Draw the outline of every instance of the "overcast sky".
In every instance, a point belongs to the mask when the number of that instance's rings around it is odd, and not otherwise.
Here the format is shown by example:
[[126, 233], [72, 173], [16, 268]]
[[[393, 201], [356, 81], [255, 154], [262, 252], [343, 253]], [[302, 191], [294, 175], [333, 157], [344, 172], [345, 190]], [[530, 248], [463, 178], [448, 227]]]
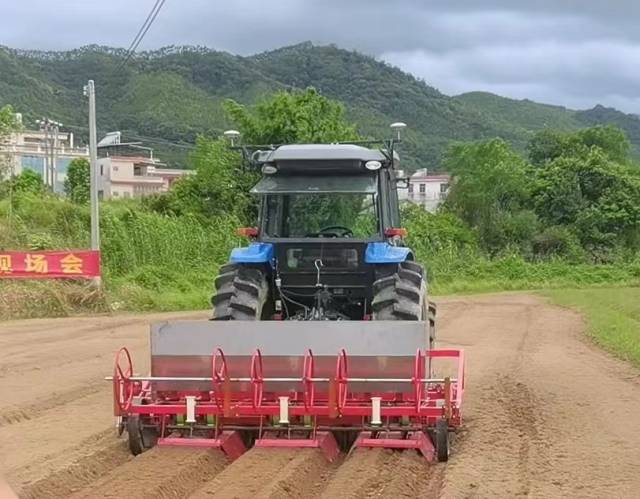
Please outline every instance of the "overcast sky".
[[[598, 103], [616, 107], [627, 112], [640, 113], [640, 2], [636, 0], [394, 0], [166, 0], [164, 7], [139, 49], [152, 49], [167, 45], [202, 45], [243, 55], [259, 52], [308, 40], [320, 44], [334, 43], [341, 47], [355, 49], [387, 61], [423, 79], [449, 95], [475, 90], [484, 90], [507, 96], [563, 105], [574, 108], [589, 108]], [[0, 0], [0, 44], [18, 48], [67, 49], [89, 44], [127, 47], [151, 8], [155, 0]]]

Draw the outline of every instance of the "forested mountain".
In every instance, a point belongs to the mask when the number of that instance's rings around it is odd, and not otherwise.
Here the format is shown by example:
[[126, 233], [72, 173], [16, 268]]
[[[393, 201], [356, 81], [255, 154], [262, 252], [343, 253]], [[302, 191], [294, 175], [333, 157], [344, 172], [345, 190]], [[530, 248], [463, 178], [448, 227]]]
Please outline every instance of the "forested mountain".
[[419, 167], [438, 168], [444, 150], [452, 140], [472, 140], [500, 136], [522, 148], [535, 131], [545, 127], [570, 130], [601, 123], [615, 123], [627, 131], [636, 151], [640, 150], [640, 121], [638, 117], [600, 106], [588, 111], [578, 111], [526, 101], [518, 101], [480, 92], [449, 97], [401, 70], [362, 54], [337, 48], [304, 43], [248, 57], [241, 57], [204, 48], [172, 47], [138, 54], [123, 69], [124, 50], [93, 46], [66, 52], [19, 51], [0, 47], [0, 105], [11, 104], [25, 116], [28, 125], [41, 116], [48, 116], [64, 123], [82, 137], [86, 135], [86, 103], [81, 89], [89, 78], [96, 80], [99, 133], [120, 129], [126, 138], [142, 140], [156, 147], [171, 163], [182, 164], [189, 146], [200, 133], [216, 135], [229, 126], [222, 110], [222, 102], [228, 97], [249, 105], [274, 90], [314, 86], [323, 94], [343, 102], [350, 119], [357, 123], [361, 133], [366, 136], [387, 137], [390, 122], [401, 120], [409, 124], [404, 151], [405, 165], [412, 170]]

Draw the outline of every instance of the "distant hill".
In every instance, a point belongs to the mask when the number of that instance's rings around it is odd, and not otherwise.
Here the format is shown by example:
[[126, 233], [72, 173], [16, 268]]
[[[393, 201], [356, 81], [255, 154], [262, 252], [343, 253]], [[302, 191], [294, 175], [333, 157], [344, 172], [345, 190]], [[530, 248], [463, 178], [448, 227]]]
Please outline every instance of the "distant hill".
[[97, 82], [99, 132], [121, 130], [126, 138], [144, 141], [158, 149], [158, 153], [173, 164], [184, 164], [186, 153], [198, 134], [218, 135], [229, 126], [222, 111], [222, 101], [228, 97], [247, 104], [254, 103], [264, 95], [279, 89], [313, 86], [325, 95], [343, 102], [350, 119], [357, 123], [362, 134], [374, 137], [388, 137], [390, 122], [402, 120], [409, 125], [403, 150], [404, 165], [411, 170], [421, 167], [436, 169], [450, 141], [465, 141], [500, 136], [522, 149], [535, 131], [547, 127], [570, 130], [595, 124], [615, 123], [627, 131], [636, 151], [640, 151], [640, 118], [600, 106], [588, 111], [574, 111], [560, 107], [509, 99], [478, 91], [451, 98], [403, 71], [365, 55], [331, 46], [315, 46], [308, 42], [248, 57], [237, 56], [204, 48], [174, 47], [139, 54], [123, 68], [119, 67], [124, 55], [124, 49], [92, 46], [66, 52], [19, 51], [0, 47], [0, 105], [10, 103], [25, 116], [28, 124], [40, 116], [49, 116], [73, 127], [80, 137], [86, 137], [86, 103], [81, 88], [90, 77]]

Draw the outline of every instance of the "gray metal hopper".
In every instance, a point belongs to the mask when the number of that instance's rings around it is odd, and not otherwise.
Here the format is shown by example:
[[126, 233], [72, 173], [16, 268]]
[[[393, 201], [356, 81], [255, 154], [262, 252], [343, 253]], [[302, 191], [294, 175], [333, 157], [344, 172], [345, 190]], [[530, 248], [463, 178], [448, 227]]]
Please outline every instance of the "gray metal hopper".
[[[151, 329], [151, 375], [155, 377], [212, 377], [212, 354], [218, 347], [224, 352], [230, 378], [249, 378], [252, 354], [259, 348], [262, 354], [264, 378], [302, 378], [304, 354], [309, 348], [313, 352], [315, 368], [314, 378], [331, 378], [335, 376], [337, 358], [341, 349], [345, 349], [348, 357], [348, 378], [409, 378], [413, 376], [416, 351], [428, 347], [427, 323], [420, 321], [175, 321], [152, 324]], [[363, 392], [411, 392], [412, 383], [375, 382], [371, 383], [349, 383], [349, 390]], [[199, 381], [163, 381], [154, 384], [155, 390], [211, 390], [211, 383]], [[302, 383], [295, 381], [265, 382], [264, 392], [302, 391]], [[240, 382], [233, 385], [233, 392], [251, 390], [250, 383]], [[326, 384], [316, 383], [316, 389], [324, 391]]]

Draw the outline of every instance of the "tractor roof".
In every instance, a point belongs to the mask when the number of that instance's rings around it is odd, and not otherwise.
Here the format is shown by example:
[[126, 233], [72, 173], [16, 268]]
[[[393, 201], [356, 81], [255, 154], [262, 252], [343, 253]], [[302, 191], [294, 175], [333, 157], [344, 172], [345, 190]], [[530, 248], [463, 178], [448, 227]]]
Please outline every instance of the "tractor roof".
[[382, 162], [388, 160], [380, 150], [367, 148], [362, 146], [350, 144], [296, 144], [294, 145], [283, 145], [272, 151], [260, 158], [265, 163], [285, 161], [308, 161], [337, 160], [356, 161], [363, 162], [375, 160]]
[[375, 194], [377, 184], [374, 175], [364, 175], [322, 176], [297, 176], [279, 175], [277, 174], [263, 177], [250, 191], [253, 194], [322, 194], [329, 193], [348, 194], [352, 193], [369, 194]]

